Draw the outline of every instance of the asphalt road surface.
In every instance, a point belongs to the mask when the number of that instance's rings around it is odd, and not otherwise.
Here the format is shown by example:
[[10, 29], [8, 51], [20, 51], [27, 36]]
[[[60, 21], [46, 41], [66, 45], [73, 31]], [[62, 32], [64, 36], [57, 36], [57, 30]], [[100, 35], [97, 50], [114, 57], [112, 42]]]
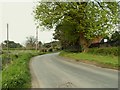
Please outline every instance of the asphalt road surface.
[[32, 88], [118, 88], [118, 71], [115, 70], [102, 68], [87, 64], [79, 62], [79, 63], [70, 62], [66, 59], [59, 56], [57, 55], [60, 53], [55, 53], [51, 54], [47, 54], [39, 56], [33, 57], [30, 63], [30, 68], [32, 76]]

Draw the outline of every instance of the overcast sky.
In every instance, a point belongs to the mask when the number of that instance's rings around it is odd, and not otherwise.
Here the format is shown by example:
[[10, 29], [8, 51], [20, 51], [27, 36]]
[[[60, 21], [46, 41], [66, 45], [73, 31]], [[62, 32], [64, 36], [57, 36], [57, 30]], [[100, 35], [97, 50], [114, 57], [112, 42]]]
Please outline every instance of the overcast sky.
[[[32, 36], [30, 35], [35, 36], [36, 32], [36, 28], [34, 20], [32, 13], [33, 11], [33, 7], [35, 6], [35, 2], [39, 1], [41, 0], [0, 0], [0, 43], [5, 40], [6, 40], [7, 36], [6, 38], [6, 32], [7, 30], [6, 25], [8, 22], [9, 26], [9, 40], [14, 40], [12, 41], [18, 42], [22, 44], [24, 44], [26, 39], [26, 37], [30, 36]], [[39, 41], [42, 41], [43, 43], [48, 42], [50, 42], [53, 37], [52, 35], [53, 31], [54, 30], [50, 31], [40, 31], [39, 29]], [[109, 0], [105, 0], [107, 1]]]
[[[36, 32], [36, 28], [34, 20], [32, 13], [33, 12], [33, 8], [35, 5], [36, 4], [31, 1], [33, 0], [24, 0], [24, 3], [23, 1], [22, 3], [23, 0], [4, 0], [4, 2], [1, 2], [0, 5], [0, 43], [6, 39], [7, 38], [6, 35], [6, 30], [7, 32], [6, 25], [8, 22], [9, 26], [9, 40], [14, 40], [12, 41], [18, 42], [22, 44], [24, 44], [26, 39], [26, 37], [30, 36], [32, 36], [30, 35], [35, 36]], [[39, 40], [43, 42], [43, 43], [48, 42], [50, 42], [53, 36], [52, 37], [53, 30], [51, 31], [40, 31], [39, 29]], [[13, 2], [10, 2], [11, 1]]]

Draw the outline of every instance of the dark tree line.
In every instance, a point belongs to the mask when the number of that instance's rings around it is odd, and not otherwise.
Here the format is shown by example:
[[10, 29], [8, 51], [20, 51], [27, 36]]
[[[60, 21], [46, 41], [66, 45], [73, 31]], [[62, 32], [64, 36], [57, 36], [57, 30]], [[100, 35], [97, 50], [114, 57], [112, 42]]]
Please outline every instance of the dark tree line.
[[6, 48], [7, 48], [7, 44], [8, 42], [8, 47], [11, 48], [22, 48], [23, 46], [19, 43], [17, 43], [13, 41], [9, 41], [5, 40], [2, 44], [1, 42], [1, 45], [3, 49]]

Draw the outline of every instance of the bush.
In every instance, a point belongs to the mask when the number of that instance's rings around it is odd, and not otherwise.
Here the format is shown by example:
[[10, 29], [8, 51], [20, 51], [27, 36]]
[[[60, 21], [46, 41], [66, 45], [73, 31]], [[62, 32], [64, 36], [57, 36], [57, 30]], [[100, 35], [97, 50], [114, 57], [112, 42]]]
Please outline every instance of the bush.
[[89, 53], [95, 54], [106, 55], [111, 55], [118, 56], [118, 47], [105, 47], [103, 48], [90, 48], [88, 52]]
[[50, 48], [49, 47], [48, 52], [53, 52], [53, 50], [54, 49]]
[[63, 49], [64, 51], [69, 52], [77, 52], [75, 53], [79, 52], [82, 52], [82, 47], [79, 45], [71, 45], [73, 46], [69, 46]]

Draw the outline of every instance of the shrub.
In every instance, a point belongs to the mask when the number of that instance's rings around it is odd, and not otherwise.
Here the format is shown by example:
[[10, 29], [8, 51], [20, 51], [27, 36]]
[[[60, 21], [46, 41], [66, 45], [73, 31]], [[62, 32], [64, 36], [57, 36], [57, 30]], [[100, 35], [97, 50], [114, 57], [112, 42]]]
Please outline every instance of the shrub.
[[52, 52], [53, 50], [54, 49], [50, 48], [49, 47], [48, 52]]
[[118, 56], [118, 47], [105, 47], [103, 48], [90, 48], [88, 52], [89, 53], [95, 54], [106, 55], [111, 55]]

